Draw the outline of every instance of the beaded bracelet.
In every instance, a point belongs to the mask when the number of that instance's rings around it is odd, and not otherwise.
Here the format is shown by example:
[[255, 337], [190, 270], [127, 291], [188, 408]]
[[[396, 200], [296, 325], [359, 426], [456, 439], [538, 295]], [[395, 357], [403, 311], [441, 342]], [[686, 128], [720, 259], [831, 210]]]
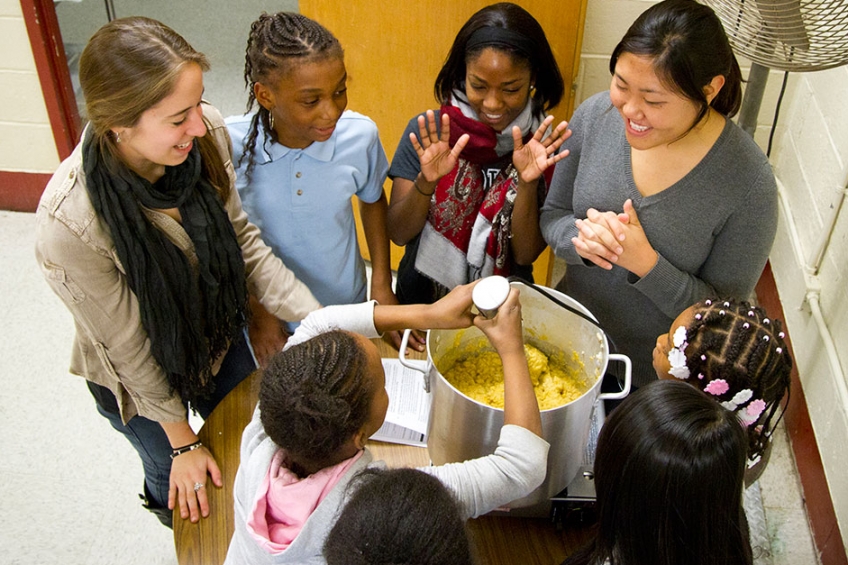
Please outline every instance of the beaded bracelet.
[[170, 456], [172, 460], [181, 454], [189, 452], [197, 449], [203, 446], [200, 440], [182, 447], [172, 449], [172, 452]]
[[413, 182], [414, 187], [415, 187], [419, 194], [424, 195], [422, 196], [430, 197], [434, 194], [435, 190], [435, 188], [433, 192], [427, 193], [421, 190], [421, 189], [417, 183], [417, 177]]

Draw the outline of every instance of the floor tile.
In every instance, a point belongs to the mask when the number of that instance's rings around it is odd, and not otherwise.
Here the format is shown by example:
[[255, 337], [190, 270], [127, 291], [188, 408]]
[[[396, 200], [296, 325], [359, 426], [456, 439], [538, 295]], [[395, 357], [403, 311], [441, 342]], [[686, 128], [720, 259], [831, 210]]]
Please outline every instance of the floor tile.
[[775, 431], [771, 456], [767, 466], [760, 479], [763, 503], [768, 508], [803, 509], [804, 505], [801, 488], [793, 455], [785, 429], [781, 423]]
[[767, 520], [772, 549], [773, 565], [818, 565], [819, 560], [811, 539], [806, 515], [803, 511], [796, 509], [767, 508]]

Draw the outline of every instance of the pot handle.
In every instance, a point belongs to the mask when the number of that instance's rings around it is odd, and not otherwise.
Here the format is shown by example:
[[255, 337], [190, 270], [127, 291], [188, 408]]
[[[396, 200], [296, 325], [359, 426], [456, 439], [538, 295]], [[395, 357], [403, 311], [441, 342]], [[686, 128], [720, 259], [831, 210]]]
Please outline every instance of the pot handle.
[[625, 377], [621, 392], [611, 393], [603, 393], [599, 394], [598, 399], [603, 400], [607, 399], [614, 400], [624, 399], [630, 392], [632, 380], [632, 363], [628, 356], [620, 354], [609, 354], [608, 361], [622, 361], [625, 365]]
[[[422, 373], [425, 392], [429, 393], [430, 391], [429, 370], [430, 366], [429, 355], [428, 358], [426, 368], [422, 370], [420, 367], [409, 362], [406, 358], [406, 350], [408, 346], [408, 342], [412, 329], [406, 329], [403, 334], [398, 357], [400, 363], [405, 367], [418, 372]], [[629, 389], [629, 380], [628, 382], [628, 391]]]

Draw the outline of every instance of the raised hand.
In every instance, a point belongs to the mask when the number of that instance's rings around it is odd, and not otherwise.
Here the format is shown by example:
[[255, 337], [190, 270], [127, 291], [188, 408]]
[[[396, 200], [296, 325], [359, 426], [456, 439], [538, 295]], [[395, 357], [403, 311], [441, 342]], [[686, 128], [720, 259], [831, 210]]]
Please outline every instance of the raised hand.
[[435, 182], [447, 174], [456, 166], [460, 154], [469, 140], [469, 134], [464, 134], [459, 138], [452, 149], [449, 144], [450, 136], [450, 122], [448, 114], [441, 113], [441, 131], [437, 132], [435, 114], [432, 110], [428, 110], [425, 116], [418, 116], [418, 126], [419, 130], [417, 138], [414, 133], [410, 133], [410, 140], [420, 159], [421, 172], [427, 182]]
[[545, 136], [545, 133], [554, 120], [553, 116], [548, 116], [538, 128], [531, 139], [525, 144], [522, 140], [521, 132], [519, 126], [513, 126], [512, 133], [514, 142], [513, 165], [518, 173], [520, 180], [526, 183], [533, 183], [550, 167], [568, 155], [568, 151], [564, 151], [558, 154], [556, 152], [562, 144], [572, 133], [567, 127], [567, 123], [562, 121], [549, 136]]

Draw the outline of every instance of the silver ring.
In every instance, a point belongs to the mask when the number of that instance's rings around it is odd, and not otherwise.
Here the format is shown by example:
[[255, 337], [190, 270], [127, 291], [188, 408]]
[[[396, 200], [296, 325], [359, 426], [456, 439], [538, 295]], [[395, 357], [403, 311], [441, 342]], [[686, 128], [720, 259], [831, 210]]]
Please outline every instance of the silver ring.
[[205, 487], [205, 484], [197, 482], [197, 483], [194, 484], [194, 491], [196, 492]]

